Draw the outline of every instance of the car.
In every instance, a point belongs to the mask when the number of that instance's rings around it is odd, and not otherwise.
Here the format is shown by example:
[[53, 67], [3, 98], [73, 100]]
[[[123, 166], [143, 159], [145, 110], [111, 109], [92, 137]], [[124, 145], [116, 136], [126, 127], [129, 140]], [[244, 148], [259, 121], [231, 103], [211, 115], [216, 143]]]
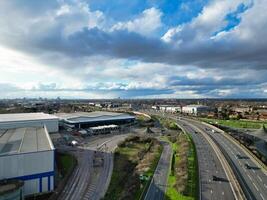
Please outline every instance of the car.
[[247, 169], [251, 169], [252, 167], [247, 164], [245, 164], [245, 166]]

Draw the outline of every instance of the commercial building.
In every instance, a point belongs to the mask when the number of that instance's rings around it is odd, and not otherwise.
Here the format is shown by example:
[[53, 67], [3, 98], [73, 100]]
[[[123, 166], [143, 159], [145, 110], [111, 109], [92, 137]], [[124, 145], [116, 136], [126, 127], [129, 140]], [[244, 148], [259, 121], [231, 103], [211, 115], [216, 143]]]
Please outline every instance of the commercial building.
[[202, 105], [188, 105], [183, 107], [182, 108], [182, 112], [187, 114], [198, 115], [205, 114], [213, 110], [210, 107]]
[[116, 125], [134, 122], [135, 121], [135, 117], [128, 114], [124, 113], [106, 112], [98, 111], [96, 112], [85, 112], [65, 113], [60, 113], [54, 114], [59, 118], [60, 122], [60, 125], [65, 127], [80, 128], [86, 128], [96, 126], [107, 125], [116, 124]]
[[150, 108], [157, 110], [159, 110], [163, 112], [170, 112], [172, 113], [181, 112], [181, 106], [164, 105], [156, 105], [158, 106], [153, 106]]
[[48, 114], [42, 113], [17, 113], [15, 114], [0, 114], [0, 129], [20, 128], [23, 127], [35, 127], [46, 126], [49, 133], [52, 132], [57, 132], [58, 130], [58, 119], [56, 116]]
[[33, 194], [51, 191], [54, 189], [54, 152], [55, 150], [47, 130], [46, 125], [42, 127], [29, 127], [0, 130], [0, 180], [19, 180], [24, 181], [23, 191], [25, 195], [31, 195]]

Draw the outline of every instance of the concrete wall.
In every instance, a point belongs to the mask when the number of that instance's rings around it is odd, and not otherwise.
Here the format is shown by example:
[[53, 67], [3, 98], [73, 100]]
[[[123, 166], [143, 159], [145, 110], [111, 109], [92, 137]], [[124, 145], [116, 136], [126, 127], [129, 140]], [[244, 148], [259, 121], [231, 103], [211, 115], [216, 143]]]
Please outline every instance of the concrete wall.
[[49, 120], [43, 120], [25, 121], [20, 121], [8, 122], [4, 122], [0, 123], [0, 129], [20, 128], [25, 127], [39, 127], [44, 125], [45, 124], [49, 133], [54, 132], [58, 132], [58, 119], [51, 119]]
[[24, 181], [24, 194], [27, 195], [42, 192], [50, 191], [54, 189], [54, 152], [53, 150], [47, 151], [30, 153], [18, 154], [6, 156], [0, 156], [0, 179], [11, 179], [16, 178]]

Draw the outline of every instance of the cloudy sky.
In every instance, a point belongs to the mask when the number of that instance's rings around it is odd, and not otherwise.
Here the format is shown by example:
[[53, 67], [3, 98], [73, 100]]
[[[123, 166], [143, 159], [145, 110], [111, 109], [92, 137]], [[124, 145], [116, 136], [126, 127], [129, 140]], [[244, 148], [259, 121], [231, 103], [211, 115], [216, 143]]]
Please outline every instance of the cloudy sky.
[[235, 98], [258, 98], [267, 97], [267, 0], [261, 0], [117, 0], [13, 0], [0, 0], [0, 98], [32, 97], [93, 98]]

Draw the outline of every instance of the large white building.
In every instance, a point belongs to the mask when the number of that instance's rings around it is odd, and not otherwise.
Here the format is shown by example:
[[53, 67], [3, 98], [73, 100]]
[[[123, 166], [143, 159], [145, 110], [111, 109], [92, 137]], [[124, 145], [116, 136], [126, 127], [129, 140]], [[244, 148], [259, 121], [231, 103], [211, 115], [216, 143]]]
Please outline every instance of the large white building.
[[47, 129], [49, 133], [58, 131], [58, 117], [57, 117], [53, 115], [42, 113], [18, 113], [14, 114], [0, 114], [0, 129], [20, 128], [23, 127], [38, 127], [46, 125]]
[[54, 152], [55, 150], [45, 125], [44, 127], [29, 127], [1, 130], [0, 131], [0, 180], [11, 180], [15, 179], [24, 181], [23, 191], [25, 195], [29, 195], [37, 193], [52, 191], [54, 188], [54, 164], [55, 156]]
[[186, 105], [188, 106], [183, 106], [182, 108], [182, 112], [185, 113], [194, 115], [198, 115], [206, 113], [211, 111], [211, 108], [207, 106], [201, 105]]
[[181, 112], [181, 106], [164, 105], [156, 105], [158, 106], [153, 106], [150, 108], [157, 110], [159, 110], [163, 112], [170, 112], [172, 113]]
[[84, 128], [97, 126], [115, 124], [122, 124], [134, 122], [135, 118], [135, 117], [130, 115], [126, 113], [106, 112], [101, 111], [97, 111], [95, 112], [85, 112], [65, 113], [58, 113], [54, 114], [60, 119], [60, 125], [64, 126], [65, 127], [69, 127]]

